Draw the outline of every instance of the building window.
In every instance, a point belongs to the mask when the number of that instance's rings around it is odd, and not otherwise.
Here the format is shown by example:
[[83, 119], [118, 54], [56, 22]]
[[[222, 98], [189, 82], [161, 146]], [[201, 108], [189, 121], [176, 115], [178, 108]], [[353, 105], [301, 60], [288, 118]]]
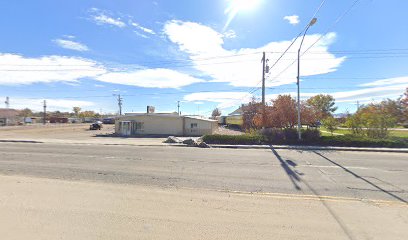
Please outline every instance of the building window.
[[144, 123], [142, 122], [136, 122], [136, 130], [139, 131], [143, 131], [144, 129]]
[[138, 133], [143, 132], [144, 130], [144, 123], [142, 122], [132, 122], [132, 135]]
[[190, 132], [193, 133], [197, 132], [198, 128], [198, 124], [196, 123], [191, 123], [191, 127]]

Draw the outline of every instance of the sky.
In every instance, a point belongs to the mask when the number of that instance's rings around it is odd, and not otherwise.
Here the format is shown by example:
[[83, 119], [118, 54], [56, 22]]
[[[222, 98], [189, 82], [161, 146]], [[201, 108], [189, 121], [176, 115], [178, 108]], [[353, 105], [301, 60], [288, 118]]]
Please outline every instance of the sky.
[[144, 112], [147, 105], [155, 106], [157, 112], [175, 112], [179, 101], [181, 114], [198, 114], [208, 116], [216, 106], [226, 115], [254, 97], [260, 101], [262, 76], [262, 52], [266, 53], [267, 62], [270, 69], [266, 76], [266, 101], [270, 101], [280, 94], [290, 94], [296, 97], [297, 54], [301, 38], [296, 38], [315, 16], [318, 21], [309, 28], [301, 49], [300, 74], [301, 100], [317, 94], [331, 94], [335, 98], [339, 113], [354, 112], [359, 105], [388, 98], [395, 99], [402, 95], [408, 84], [408, 16], [406, 12], [408, 1], [394, 0], [225, 0], [140, 0], [136, 1], [130, 0], [74, 0], [66, 1], [44, 0], [0, 1], [0, 99], [10, 98], [10, 107], [20, 109], [27, 107], [37, 111], [42, 110], [43, 99], [47, 101], [48, 110], [71, 111], [75, 106], [102, 113], [118, 113], [117, 100], [119, 93], [123, 99], [123, 112]]

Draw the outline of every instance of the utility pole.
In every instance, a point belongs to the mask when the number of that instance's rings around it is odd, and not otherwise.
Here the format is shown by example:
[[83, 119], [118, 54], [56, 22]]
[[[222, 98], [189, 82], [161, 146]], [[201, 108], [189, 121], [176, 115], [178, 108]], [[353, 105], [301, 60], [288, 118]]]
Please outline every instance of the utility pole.
[[44, 108], [43, 117], [43, 123], [45, 126], [46, 122], [46, 111], [47, 105], [46, 104], [46, 100], [44, 100], [43, 103], [43, 110]]
[[118, 100], [119, 114], [120, 115], [122, 115], [122, 107], [123, 99], [122, 99], [120, 94], [119, 93], [117, 100]]
[[263, 52], [263, 56], [261, 61], [262, 61], [263, 68], [262, 69], [262, 109], [262, 125], [263, 129], [265, 127], [266, 119], [266, 111], [265, 94], [265, 81], [266, 63], [266, 59], [265, 52]]
[[261, 62], [262, 60], [263, 65], [262, 70], [262, 105], [265, 106], [265, 82], [266, 60], [265, 52], [263, 52], [263, 56]]
[[358, 100], [356, 103], [357, 107], [357, 112], [360, 108], [360, 105]]
[[179, 116], [180, 114], [180, 101], [177, 101], [177, 106], [178, 110], [177, 111]]
[[8, 95], [6, 98], [5, 104], [7, 109], [9, 108], [10, 102]]

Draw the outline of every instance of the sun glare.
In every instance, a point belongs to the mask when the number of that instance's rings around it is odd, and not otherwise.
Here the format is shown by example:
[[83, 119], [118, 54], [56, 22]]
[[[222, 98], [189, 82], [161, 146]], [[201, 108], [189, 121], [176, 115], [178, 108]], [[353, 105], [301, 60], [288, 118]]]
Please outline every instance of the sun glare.
[[260, 1], [261, 0], [230, 0], [230, 7], [238, 11], [245, 11], [254, 9], [259, 5]]
[[259, 5], [262, 0], [228, 0], [229, 4], [225, 12], [228, 16], [228, 18], [223, 30], [225, 31], [228, 27], [229, 25], [237, 14], [242, 11], [250, 11], [254, 9]]

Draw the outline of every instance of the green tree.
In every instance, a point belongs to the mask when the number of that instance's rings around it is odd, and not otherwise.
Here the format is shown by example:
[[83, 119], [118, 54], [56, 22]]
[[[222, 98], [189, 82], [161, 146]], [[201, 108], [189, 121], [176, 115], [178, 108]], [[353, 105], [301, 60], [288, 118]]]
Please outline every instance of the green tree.
[[338, 129], [339, 122], [338, 124], [338, 122], [334, 117], [330, 116], [326, 118], [323, 121], [323, 125], [326, 129], [330, 131], [330, 132], [333, 137], [333, 132]]
[[306, 101], [307, 105], [313, 107], [318, 115], [319, 118], [325, 118], [332, 115], [337, 109], [337, 107], [335, 107], [335, 99], [330, 95], [319, 94], [310, 98]]
[[81, 112], [81, 108], [79, 107], [73, 107], [73, 111], [76, 117], [79, 117], [79, 113]]
[[96, 116], [96, 113], [93, 111], [84, 111], [79, 113], [79, 117], [82, 118], [91, 117], [91, 118]]
[[368, 105], [361, 107], [355, 115], [354, 118], [359, 120], [359, 123], [363, 130], [363, 134], [369, 137], [376, 138], [386, 138], [388, 135], [388, 128], [394, 126], [397, 121], [395, 117], [387, 111], [383, 104], [374, 104], [372, 103]]
[[400, 100], [402, 112], [402, 123], [407, 125], [408, 127], [408, 88], [406, 88], [406, 90], [404, 94]]
[[363, 128], [363, 124], [361, 119], [359, 115], [357, 113], [353, 115], [349, 115], [346, 120], [345, 124], [350, 130], [353, 135], [363, 135], [364, 133]]
[[27, 108], [26, 108], [22, 110], [21, 110], [19, 114], [20, 117], [24, 117], [24, 118], [26, 117], [33, 116], [33, 113], [31, 109]]
[[384, 111], [387, 115], [391, 116], [399, 123], [403, 122], [404, 120], [404, 116], [402, 103], [401, 99], [395, 100], [389, 99], [385, 99], [387, 100], [383, 100], [380, 104], [380, 106]]

